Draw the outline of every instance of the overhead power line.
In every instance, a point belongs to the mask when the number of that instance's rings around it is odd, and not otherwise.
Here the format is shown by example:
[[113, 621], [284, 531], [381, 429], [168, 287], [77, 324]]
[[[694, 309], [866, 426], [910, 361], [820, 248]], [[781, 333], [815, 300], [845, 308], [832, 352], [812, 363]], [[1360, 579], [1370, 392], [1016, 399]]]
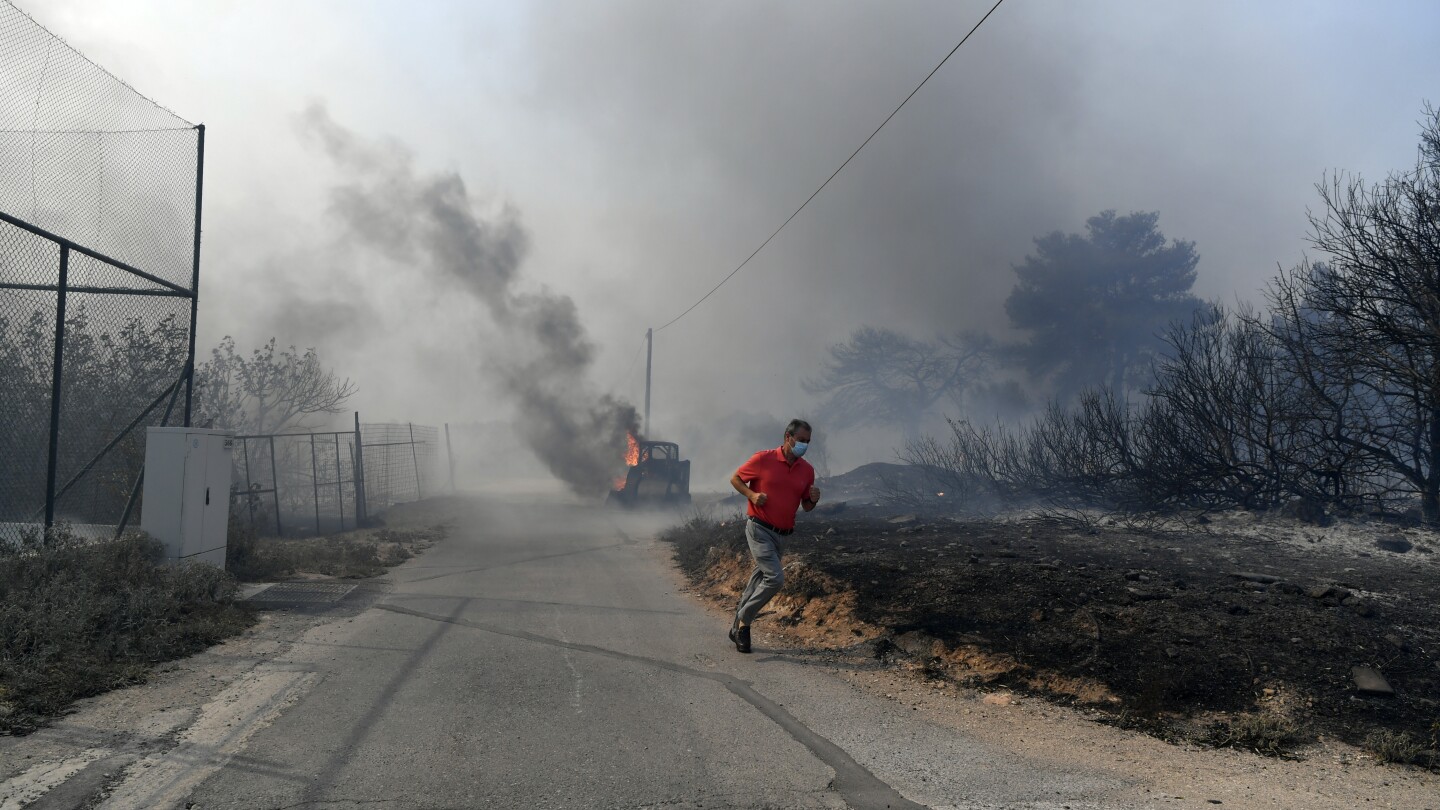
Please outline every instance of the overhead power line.
[[628, 369], [623, 378], [626, 388], [634, 381], [634, 373], [638, 359], [646, 344], [646, 336], [642, 336], [637, 347], [636, 351], [631, 360]]
[[997, 10], [1004, 0], [998, 0], [987, 12], [864, 141], [785, 221], [734, 269], [709, 291], [677, 316], [653, 331], [660, 332], [683, 318], [721, 288], [757, 255], [833, 180], [946, 63], [989, 17]]

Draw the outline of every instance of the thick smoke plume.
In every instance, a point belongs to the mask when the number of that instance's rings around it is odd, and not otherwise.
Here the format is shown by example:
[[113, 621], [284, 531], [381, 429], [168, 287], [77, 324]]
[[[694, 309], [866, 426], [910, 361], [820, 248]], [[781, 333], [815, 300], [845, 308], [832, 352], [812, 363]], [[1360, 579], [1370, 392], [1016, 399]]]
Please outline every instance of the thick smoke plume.
[[484, 341], [479, 358], [513, 399], [521, 418], [518, 431], [551, 472], [579, 495], [603, 495], [625, 451], [627, 431], [638, 432], [638, 414], [630, 404], [595, 392], [587, 378], [594, 354], [572, 299], [548, 290], [518, 291], [528, 237], [511, 205], [487, 219], [475, 210], [462, 178], [452, 171], [425, 175], [416, 170], [410, 151], [401, 144], [367, 142], [334, 122], [323, 107], [315, 103], [301, 115], [301, 130], [321, 146], [346, 179], [330, 190], [331, 210], [353, 240], [378, 251], [440, 289], [461, 291], [483, 305], [504, 337], [499, 343]]

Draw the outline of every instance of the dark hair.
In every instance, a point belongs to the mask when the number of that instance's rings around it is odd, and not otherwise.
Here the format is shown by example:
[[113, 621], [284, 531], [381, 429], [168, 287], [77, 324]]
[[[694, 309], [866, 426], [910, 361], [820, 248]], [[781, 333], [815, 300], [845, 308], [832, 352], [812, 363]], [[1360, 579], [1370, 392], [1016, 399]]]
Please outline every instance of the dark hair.
[[787, 437], [792, 436], [802, 429], [813, 433], [813, 429], [807, 421], [797, 418], [791, 420], [787, 426], [784, 435]]

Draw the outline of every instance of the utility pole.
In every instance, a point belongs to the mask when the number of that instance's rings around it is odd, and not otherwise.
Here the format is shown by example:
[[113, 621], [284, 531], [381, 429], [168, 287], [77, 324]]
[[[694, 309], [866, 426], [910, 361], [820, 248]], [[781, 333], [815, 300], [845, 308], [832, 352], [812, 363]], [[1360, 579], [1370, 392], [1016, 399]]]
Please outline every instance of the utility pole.
[[647, 356], [644, 409], [644, 432], [648, 437], [651, 427], [650, 421], [651, 383], [651, 378], [653, 354], [653, 329], [647, 329]]
[[450, 487], [452, 494], [456, 493], [453, 451], [451, 443], [450, 430], [449, 423], [444, 424], [447, 455], [449, 466], [449, 471]]

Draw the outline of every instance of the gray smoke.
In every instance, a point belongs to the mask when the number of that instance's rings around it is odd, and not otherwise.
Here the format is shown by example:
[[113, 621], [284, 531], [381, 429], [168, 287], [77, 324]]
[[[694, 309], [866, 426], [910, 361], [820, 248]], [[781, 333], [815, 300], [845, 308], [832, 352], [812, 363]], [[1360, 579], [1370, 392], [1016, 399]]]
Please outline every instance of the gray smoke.
[[338, 125], [321, 104], [311, 104], [299, 118], [302, 132], [315, 140], [346, 178], [330, 191], [331, 212], [356, 242], [373, 249], [440, 289], [460, 289], [484, 307], [501, 333], [500, 341], [476, 341], [480, 361], [514, 400], [521, 418], [517, 430], [550, 471], [578, 494], [596, 496], [604, 493], [627, 447], [626, 433], [638, 431], [637, 410], [626, 402], [595, 392], [587, 376], [595, 355], [572, 299], [549, 290], [518, 290], [528, 239], [513, 205], [487, 217], [477, 211], [462, 178], [454, 172], [425, 174], [416, 170], [411, 152], [399, 142], [371, 143]]

